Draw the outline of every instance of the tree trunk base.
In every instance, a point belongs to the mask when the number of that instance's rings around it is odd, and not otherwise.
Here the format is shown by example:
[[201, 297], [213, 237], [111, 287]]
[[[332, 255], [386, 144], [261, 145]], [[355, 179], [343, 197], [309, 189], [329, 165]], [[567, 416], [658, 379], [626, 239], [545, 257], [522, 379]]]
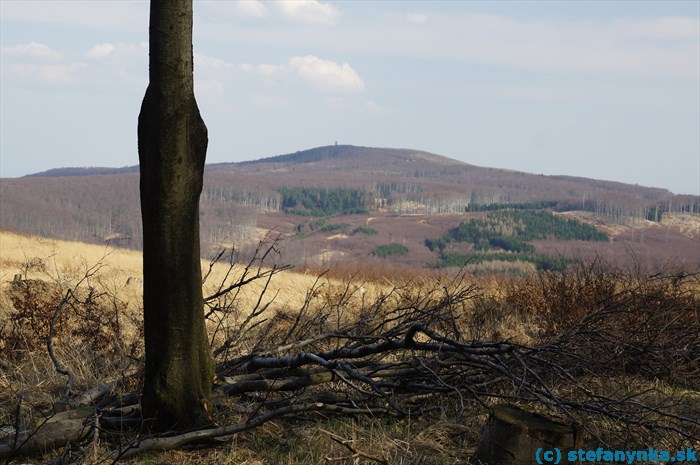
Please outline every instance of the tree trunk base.
[[[493, 408], [481, 438], [480, 444], [474, 458], [484, 464], [493, 465], [537, 465], [538, 449], [539, 455], [558, 447], [563, 461], [567, 451], [580, 448], [582, 444], [582, 430], [580, 426], [558, 422], [536, 413], [511, 405], [498, 405]], [[541, 463], [551, 463], [551, 461], [541, 458]]]

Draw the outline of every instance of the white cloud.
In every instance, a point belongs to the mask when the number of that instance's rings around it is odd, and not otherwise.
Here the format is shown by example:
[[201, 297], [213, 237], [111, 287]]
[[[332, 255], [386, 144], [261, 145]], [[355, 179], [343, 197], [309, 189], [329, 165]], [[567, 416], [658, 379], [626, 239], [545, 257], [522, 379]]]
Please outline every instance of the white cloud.
[[148, 43], [144, 42], [140, 43], [107, 43], [97, 44], [84, 53], [85, 58], [97, 59], [116, 63], [120, 62], [125, 63], [133, 62], [134, 57], [147, 57], [148, 53]]
[[347, 63], [338, 63], [333, 61], [321, 59], [312, 55], [291, 57], [287, 64], [278, 65], [272, 64], [261, 64], [256, 66], [249, 64], [239, 64], [239, 69], [247, 73], [254, 73], [264, 78], [267, 84], [271, 84], [280, 79], [290, 76], [295, 76], [306, 82], [319, 91], [334, 93], [346, 93], [359, 92], [365, 90], [365, 84], [357, 72]]
[[427, 22], [428, 18], [425, 14], [415, 13], [411, 12], [406, 15], [406, 20], [413, 23], [423, 23]]
[[194, 58], [195, 88], [197, 95], [212, 100], [219, 100], [224, 96], [226, 84], [230, 80], [234, 70], [234, 66], [222, 59], [197, 53], [194, 53]]
[[365, 108], [370, 111], [374, 112], [378, 112], [382, 110], [382, 109], [379, 105], [372, 101], [369, 101], [365, 102]]
[[62, 85], [65, 84], [71, 84], [75, 83], [77, 79], [75, 75], [78, 70], [85, 67], [85, 63], [70, 63], [68, 64], [40, 66], [38, 71], [40, 78], [46, 82]]
[[34, 65], [35, 64], [14, 64], [10, 66], [12, 73], [23, 79], [29, 79], [33, 78], [54, 85], [67, 85], [74, 84], [77, 80], [75, 75], [78, 70], [85, 67], [85, 63], [70, 63], [68, 64]]
[[3, 48], [3, 68], [7, 70], [4, 76], [61, 86], [82, 83], [87, 84], [92, 88], [102, 86], [114, 86], [115, 79], [142, 86], [147, 73], [147, 50], [137, 43], [99, 43], [87, 49], [82, 49], [82, 43], [62, 54], [42, 44], [33, 43]]
[[8, 54], [29, 56], [35, 58], [41, 58], [53, 60], [57, 60], [61, 59], [61, 54], [55, 51], [46, 45], [32, 41], [30, 44], [20, 44], [10, 47], [3, 47], [1, 50], [3, 54]]
[[236, 4], [236, 11], [241, 17], [262, 18], [267, 17], [269, 13], [267, 6], [260, 0], [239, 0]]
[[283, 0], [275, 3], [279, 11], [285, 16], [290, 19], [306, 23], [311, 23], [329, 25], [335, 24], [340, 15], [339, 11], [333, 5], [326, 3], [322, 3], [316, 0]]
[[289, 101], [285, 97], [277, 95], [272, 95], [255, 93], [251, 98], [254, 105], [262, 107], [267, 107], [280, 108], [285, 107], [289, 105]]
[[148, 2], [136, 1], [114, 1], [110, 2], [102, 1], [44, 1], [40, 2], [28, 1], [9, 1], [1, 0], [2, 6], [2, 20], [24, 22], [28, 24], [44, 23], [70, 26], [74, 30], [78, 28], [85, 28], [102, 32], [109, 30], [140, 32], [148, 28], [149, 9]]
[[360, 77], [356, 71], [347, 63], [340, 64], [329, 60], [324, 60], [312, 55], [308, 55], [303, 57], [293, 57], [290, 61], [291, 68], [303, 79], [319, 90], [329, 92], [356, 92], [363, 91], [365, 87], [364, 81]]
[[273, 80], [281, 77], [287, 73], [287, 67], [284, 65], [260, 64], [255, 69], [258, 75], [259, 75], [270, 80]]
[[658, 17], [654, 18], [629, 20], [617, 20], [612, 23], [612, 27], [622, 35], [628, 38], [658, 39], [665, 40], [692, 40], [696, 41], [700, 40], [700, 21], [694, 18], [678, 17]]
[[119, 78], [121, 81], [140, 88], [143, 84], [148, 75], [148, 46], [141, 43], [120, 43], [104, 43], [95, 45], [82, 55], [88, 59], [85, 72], [86, 78], [95, 85], [104, 86], [114, 85], [114, 77]]
[[86, 52], [86, 56], [90, 58], [94, 58], [98, 59], [105, 58], [109, 56], [114, 52], [116, 48], [114, 44], [110, 43], [105, 43], [96, 45]]
[[216, 79], [195, 79], [194, 84], [196, 94], [200, 97], [209, 98], [219, 98], [223, 96], [225, 87], [223, 81]]
[[329, 108], [337, 110], [349, 107], [344, 98], [336, 96], [329, 96], [325, 98], [326, 104]]
[[198, 53], [194, 53], [194, 61], [195, 67], [202, 67], [214, 69], [232, 69], [233, 65], [221, 59], [204, 55]]

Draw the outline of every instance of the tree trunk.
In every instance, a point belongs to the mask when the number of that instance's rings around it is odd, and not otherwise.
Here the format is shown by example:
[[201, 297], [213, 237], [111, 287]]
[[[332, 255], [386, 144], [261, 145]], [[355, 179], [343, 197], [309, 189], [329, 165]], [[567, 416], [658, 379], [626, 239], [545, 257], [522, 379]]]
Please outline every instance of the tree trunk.
[[149, 39], [150, 46], [149, 82], [138, 119], [138, 146], [140, 165], [140, 188], [143, 226], [144, 308], [144, 329], [146, 356], [145, 379], [142, 402], [144, 416], [158, 430], [184, 430], [209, 423], [208, 407], [210, 403], [213, 374], [213, 361], [205, 329], [201, 280], [199, 225], [199, 198], [202, 190], [204, 166], [208, 141], [207, 130], [196, 103], [193, 89], [192, 0], [151, 0]]

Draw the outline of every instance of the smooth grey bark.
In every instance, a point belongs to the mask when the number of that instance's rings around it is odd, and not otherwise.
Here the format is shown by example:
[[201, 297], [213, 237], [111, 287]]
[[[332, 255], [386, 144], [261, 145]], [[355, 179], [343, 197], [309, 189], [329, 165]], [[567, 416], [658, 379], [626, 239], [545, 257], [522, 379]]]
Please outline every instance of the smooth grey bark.
[[142, 406], [144, 417], [155, 430], [184, 430], [210, 423], [209, 409], [213, 374], [213, 362], [205, 328], [201, 282], [199, 226], [199, 198], [202, 190], [204, 166], [208, 141], [207, 130], [196, 103], [193, 89], [192, 0], [152, 0], [150, 6], [149, 53], [149, 82], [138, 119], [138, 146], [140, 166], [140, 189], [143, 227], [144, 329], [146, 360]]

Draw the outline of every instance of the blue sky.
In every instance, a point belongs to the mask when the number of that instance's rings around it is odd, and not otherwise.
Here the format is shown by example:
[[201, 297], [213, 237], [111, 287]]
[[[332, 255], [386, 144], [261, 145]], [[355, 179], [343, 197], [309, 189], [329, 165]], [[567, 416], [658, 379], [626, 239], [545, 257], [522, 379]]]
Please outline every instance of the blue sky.
[[[666, 188], [674, 192], [700, 195], [700, 1], [562, 1], [336, 2], [290, 1], [195, 1], [194, 47], [196, 95], [210, 134], [208, 162], [240, 161], [282, 154], [333, 143], [426, 150], [477, 165], [540, 173], [591, 177]], [[0, 0], [0, 177], [14, 177], [62, 166], [121, 166], [137, 164], [136, 120], [147, 81], [148, 2]]]

